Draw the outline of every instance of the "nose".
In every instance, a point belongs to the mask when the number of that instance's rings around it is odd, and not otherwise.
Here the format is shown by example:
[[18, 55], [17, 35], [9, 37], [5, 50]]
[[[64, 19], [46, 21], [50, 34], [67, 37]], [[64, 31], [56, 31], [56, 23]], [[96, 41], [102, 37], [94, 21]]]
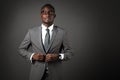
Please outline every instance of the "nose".
[[46, 16], [49, 17], [50, 15], [51, 14], [47, 13]]
[[47, 18], [48, 17], [51, 15], [48, 11], [46, 14]]

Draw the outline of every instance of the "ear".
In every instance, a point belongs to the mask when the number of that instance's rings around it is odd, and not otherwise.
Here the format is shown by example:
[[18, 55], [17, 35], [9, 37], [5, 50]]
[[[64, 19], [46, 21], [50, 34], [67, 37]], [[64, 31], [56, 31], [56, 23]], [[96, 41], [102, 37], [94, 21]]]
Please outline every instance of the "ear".
[[41, 19], [42, 15], [40, 12], [40, 17]]
[[54, 14], [54, 19], [56, 16], [56, 14]]

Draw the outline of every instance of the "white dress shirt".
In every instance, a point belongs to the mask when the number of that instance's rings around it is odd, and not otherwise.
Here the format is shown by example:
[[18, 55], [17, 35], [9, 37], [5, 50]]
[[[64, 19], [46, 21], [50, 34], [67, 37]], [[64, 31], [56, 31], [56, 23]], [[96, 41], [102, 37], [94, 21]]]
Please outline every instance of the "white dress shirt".
[[[46, 29], [48, 28], [43, 24], [41, 25], [42, 29], [42, 41], [44, 46], [45, 36], [47, 32]], [[53, 30], [54, 24], [52, 24], [52, 25], [48, 27], [50, 34], [50, 39], [51, 41]], [[58, 57], [62, 60], [64, 59], [64, 54], [59, 54], [62, 56]], [[31, 62], [32, 60], [32, 56], [36, 53], [33, 53], [30, 58]]]
[[42, 28], [42, 40], [44, 45], [45, 37], [47, 32], [46, 29], [49, 29], [50, 39], [51, 41], [52, 33], [52, 32], [54, 24], [53, 24], [47, 28], [46, 26], [42, 24], [41, 26]]

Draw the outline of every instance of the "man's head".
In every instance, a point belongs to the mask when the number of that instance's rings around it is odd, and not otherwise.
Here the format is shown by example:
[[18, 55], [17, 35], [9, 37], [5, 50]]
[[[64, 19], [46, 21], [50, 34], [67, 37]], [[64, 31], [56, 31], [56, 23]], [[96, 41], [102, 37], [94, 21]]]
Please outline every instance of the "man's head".
[[53, 24], [54, 20], [54, 19], [56, 16], [54, 7], [50, 4], [45, 4], [41, 9], [41, 13], [40, 14], [42, 21], [42, 23], [46, 25], [47, 26], [49, 26]]

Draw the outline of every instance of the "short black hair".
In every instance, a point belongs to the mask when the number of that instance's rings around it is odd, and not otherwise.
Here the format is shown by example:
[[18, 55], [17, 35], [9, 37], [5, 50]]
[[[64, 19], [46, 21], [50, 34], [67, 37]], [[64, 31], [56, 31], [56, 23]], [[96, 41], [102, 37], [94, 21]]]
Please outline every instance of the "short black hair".
[[55, 14], [55, 7], [54, 9], [53, 5], [49, 4], [46, 4], [42, 6], [41, 9], [42, 11], [43, 8], [48, 7], [52, 9]]

